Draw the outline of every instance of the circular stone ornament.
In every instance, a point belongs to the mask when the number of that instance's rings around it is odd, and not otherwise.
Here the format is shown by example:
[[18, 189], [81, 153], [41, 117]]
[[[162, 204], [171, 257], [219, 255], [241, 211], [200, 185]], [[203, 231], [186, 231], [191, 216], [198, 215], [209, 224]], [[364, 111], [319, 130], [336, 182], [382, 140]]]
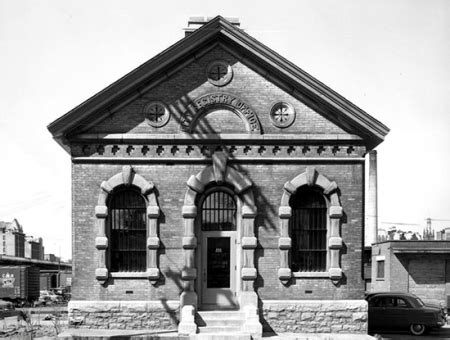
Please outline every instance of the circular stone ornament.
[[294, 108], [291, 104], [284, 102], [278, 102], [273, 105], [270, 111], [270, 119], [274, 126], [281, 128], [285, 128], [288, 127], [294, 122], [296, 114]]
[[152, 126], [157, 128], [164, 126], [168, 122], [170, 117], [170, 113], [167, 107], [163, 102], [157, 101], [152, 101], [145, 105], [143, 111], [145, 115], [147, 123]]
[[233, 75], [233, 71], [231, 66], [229, 63], [222, 61], [213, 61], [207, 66], [206, 73], [209, 82], [216, 86], [223, 86], [229, 83], [232, 79]]

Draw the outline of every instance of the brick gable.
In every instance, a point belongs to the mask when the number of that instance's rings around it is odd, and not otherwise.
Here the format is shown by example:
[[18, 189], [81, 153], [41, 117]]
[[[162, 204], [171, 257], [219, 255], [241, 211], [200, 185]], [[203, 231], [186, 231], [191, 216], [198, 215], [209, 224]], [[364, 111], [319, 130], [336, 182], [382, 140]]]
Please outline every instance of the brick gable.
[[[228, 93], [240, 98], [253, 109], [261, 123], [262, 132], [268, 134], [276, 134], [281, 136], [285, 134], [298, 134], [300, 139], [302, 134], [329, 134], [350, 135], [355, 133], [347, 126], [340, 126], [330, 120], [322, 114], [313, 109], [299, 99], [290, 94], [254, 69], [221, 47], [217, 46], [197, 60], [171, 75], [165, 80], [123, 108], [102, 120], [82, 133], [105, 133], [136, 134], [144, 133], [157, 134], [175, 134], [181, 131], [180, 121], [188, 107], [195, 99], [210, 93], [216, 93], [218, 88], [207, 81], [206, 68], [213, 60], [224, 60], [232, 65], [233, 71], [233, 77], [230, 83], [220, 88], [220, 93]], [[244, 123], [240, 120], [230, 111], [223, 110], [214, 116], [205, 116], [195, 129], [195, 133], [245, 133]], [[146, 123], [143, 107], [152, 100], [163, 101], [169, 108], [171, 115], [169, 122], [163, 128], [155, 128]], [[269, 113], [273, 105], [278, 102], [287, 102], [293, 105], [296, 115], [294, 123], [287, 128], [280, 129], [272, 124], [269, 118]]]

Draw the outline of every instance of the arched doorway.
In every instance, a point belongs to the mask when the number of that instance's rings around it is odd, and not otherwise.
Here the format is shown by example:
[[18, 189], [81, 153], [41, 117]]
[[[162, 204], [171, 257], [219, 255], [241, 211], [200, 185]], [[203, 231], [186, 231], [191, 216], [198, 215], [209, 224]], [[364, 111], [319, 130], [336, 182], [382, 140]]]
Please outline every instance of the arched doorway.
[[227, 307], [231, 308], [237, 306], [237, 291], [239, 288], [237, 282], [238, 263], [239, 251], [237, 241], [238, 220], [237, 216], [238, 208], [238, 199], [234, 193], [229, 187], [222, 185], [211, 185], [201, 196], [198, 203], [199, 211], [196, 222], [200, 243], [200, 251], [197, 253], [200, 272], [200, 277], [198, 281], [199, 303], [204, 309], [220, 307]]
[[[257, 297], [254, 287], [254, 282], [257, 276], [254, 260], [254, 252], [257, 245], [257, 240], [254, 233], [254, 221], [257, 213], [250, 179], [232, 167], [227, 165], [227, 155], [223, 152], [215, 152], [212, 156], [212, 165], [205, 168], [196, 175], [192, 175], [187, 182], [187, 188], [182, 213], [184, 221], [184, 228], [183, 247], [185, 251], [185, 264], [180, 275], [185, 282], [180, 299], [181, 308], [189, 314], [191, 309], [203, 308], [208, 309], [208, 304], [212, 309], [243, 308], [252, 308], [257, 309]], [[208, 285], [208, 265], [210, 265], [210, 272], [216, 270], [208, 259], [214, 260], [215, 255], [226, 272], [220, 274], [229, 279], [229, 287], [211, 287], [217, 284], [212, 281]], [[182, 327], [192, 327], [192, 317], [182, 319]], [[213, 253], [217, 250], [217, 254], [226, 252], [223, 258]], [[204, 223], [202, 232], [202, 220]]]

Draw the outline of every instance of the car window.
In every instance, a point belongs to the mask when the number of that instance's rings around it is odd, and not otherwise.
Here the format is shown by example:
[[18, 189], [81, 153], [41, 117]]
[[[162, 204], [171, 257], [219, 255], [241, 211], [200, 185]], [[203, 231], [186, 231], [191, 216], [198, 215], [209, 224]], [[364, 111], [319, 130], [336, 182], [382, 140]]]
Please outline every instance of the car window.
[[379, 299], [376, 297], [372, 297], [372, 299], [371, 297], [369, 301], [368, 299], [368, 302], [369, 306], [374, 307], [378, 307], [378, 303]]
[[415, 298], [417, 299], [415, 299], [417, 302], [419, 306], [423, 307], [425, 304], [424, 303], [420, 298], [416, 297]]
[[374, 297], [376, 298], [371, 299], [372, 306], [375, 307], [382, 307], [384, 303], [383, 302], [383, 298], [379, 297]]
[[395, 307], [396, 305], [396, 299], [392, 297], [388, 297], [386, 298], [385, 307]]
[[402, 298], [397, 298], [396, 301], [396, 307], [401, 308], [409, 308], [409, 306], [407, 302]]
[[393, 307], [395, 304], [394, 298], [385, 296], [381, 296], [383, 297], [376, 297], [370, 300], [372, 306], [375, 307]]

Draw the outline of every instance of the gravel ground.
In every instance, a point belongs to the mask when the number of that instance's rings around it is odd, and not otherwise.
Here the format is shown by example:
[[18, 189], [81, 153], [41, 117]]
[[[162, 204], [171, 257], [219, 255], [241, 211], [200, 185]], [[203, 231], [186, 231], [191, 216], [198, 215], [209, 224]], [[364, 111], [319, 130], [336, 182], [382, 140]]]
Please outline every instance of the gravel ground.
[[41, 337], [56, 337], [58, 334], [67, 329], [67, 314], [58, 309], [42, 308], [30, 310], [28, 309], [24, 309], [27, 320], [20, 320], [16, 317], [10, 317], [0, 320], [0, 338], [23, 339], [35, 339]]
[[[0, 338], [23, 339], [34, 339], [44, 337], [56, 338], [57, 336], [56, 330], [54, 326], [40, 325], [35, 325], [31, 327], [27, 327], [26, 325], [18, 326], [11, 325], [3, 329], [0, 329]], [[67, 326], [63, 326], [61, 331], [67, 328]]]

